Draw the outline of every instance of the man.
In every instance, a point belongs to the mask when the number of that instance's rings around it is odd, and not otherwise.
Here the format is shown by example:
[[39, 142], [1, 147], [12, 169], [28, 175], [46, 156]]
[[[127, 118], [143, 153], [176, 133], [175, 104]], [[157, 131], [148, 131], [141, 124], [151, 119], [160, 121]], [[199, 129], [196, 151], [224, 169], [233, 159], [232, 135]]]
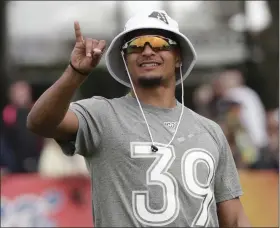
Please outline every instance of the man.
[[175, 86], [183, 82], [193, 67], [196, 57], [193, 47], [187, 38], [179, 32], [178, 24], [163, 11], [156, 11], [137, 14], [126, 23], [125, 30], [113, 40], [106, 54], [106, 61], [109, 72], [117, 81], [131, 88], [131, 93], [121, 98], [109, 99], [94, 97], [69, 104], [71, 97], [99, 61], [105, 48], [105, 42], [91, 39], [86, 39], [82, 36], [79, 24], [75, 22], [76, 44], [71, 56], [71, 62], [63, 74], [38, 100], [29, 115], [27, 126], [33, 131], [44, 136], [56, 139], [67, 155], [78, 153], [84, 156], [91, 176], [92, 185], [93, 214], [96, 226], [134, 227], [151, 226], [238, 226], [247, 227], [249, 223], [244, 213], [239, 197], [242, 193], [232, 155], [222, 131], [215, 123], [196, 114], [175, 99]]
[[242, 107], [240, 103], [229, 99], [223, 99], [218, 103], [218, 107], [219, 113], [218, 122], [222, 129], [226, 137], [232, 151], [236, 167], [242, 169], [247, 168], [251, 168], [256, 162], [258, 158], [255, 146], [250, 137], [248, 133], [244, 128], [241, 122], [240, 115]]
[[215, 90], [217, 96], [219, 96], [223, 99], [227, 99], [239, 103], [241, 106], [240, 115], [240, 119], [242, 124], [249, 135], [252, 141], [257, 149], [257, 153], [267, 150], [268, 140], [268, 135], [266, 127], [266, 116], [265, 109], [258, 94], [253, 90], [246, 85], [245, 84], [243, 76], [238, 70], [228, 70], [221, 73], [214, 82], [214, 86]]
[[27, 82], [23, 81], [17, 81], [12, 83], [8, 90], [9, 103], [5, 106], [1, 114], [3, 122], [1, 126], [3, 134], [1, 138], [3, 144], [3, 150], [1, 150], [1, 156], [3, 164], [7, 171], [13, 173], [33, 173], [38, 171], [38, 165], [42, 149], [44, 142], [43, 138], [29, 131], [26, 127], [26, 120], [33, 103], [32, 98], [32, 91], [31, 87]]

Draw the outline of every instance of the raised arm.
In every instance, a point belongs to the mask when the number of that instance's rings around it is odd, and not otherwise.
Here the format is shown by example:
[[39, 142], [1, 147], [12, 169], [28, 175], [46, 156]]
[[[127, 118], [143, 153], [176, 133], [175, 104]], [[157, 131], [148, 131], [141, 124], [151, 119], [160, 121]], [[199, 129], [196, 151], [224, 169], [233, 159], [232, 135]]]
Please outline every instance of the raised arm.
[[60, 78], [48, 89], [44, 92], [36, 102], [30, 112], [27, 119], [27, 128], [35, 133], [47, 138], [64, 139], [72, 139], [78, 131], [78, 120], [75, 114], [68, 109], [72, 98], [75, 92], [84, 81], [89, 74], [98, 64], [101, 58], [106, 45], [104, 40], [95, 40], [90, 38], [84, 39], [82, 35], [79, 23], [75, 21], [74, 26], [76, 39], [76, 43], [71, 55], [71, 64], [69, 64]]

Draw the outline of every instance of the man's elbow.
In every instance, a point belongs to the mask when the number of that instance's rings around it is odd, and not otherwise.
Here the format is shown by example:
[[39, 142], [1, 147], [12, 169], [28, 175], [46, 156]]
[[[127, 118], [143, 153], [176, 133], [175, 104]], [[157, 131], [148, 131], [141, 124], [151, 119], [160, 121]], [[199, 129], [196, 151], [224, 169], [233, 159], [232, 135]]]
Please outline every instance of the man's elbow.
[[47, 124], [43, 124], [34, 120], [30, 114], [27, 117], [26, 123], [26, 127], [27, 129], [35, 134], [42, 136], [42, 137], [51, 138], [52, 132], [46, 125]]
[[35, 127], [34, 122], [33, 123], [31, 116], [30, 118], [30, 113], [27, 117], [26, 122], [26, 128], [31, 131], [34, 132]]
[[29, 113], [26, 120], [26, 128], [30, 131], [36, 134], [40, 134], [41, 130], [42, 126], [41, 128], [40, 124], [36, 123], [36, 122], [32, 116], [29, 114], [31, 113]]

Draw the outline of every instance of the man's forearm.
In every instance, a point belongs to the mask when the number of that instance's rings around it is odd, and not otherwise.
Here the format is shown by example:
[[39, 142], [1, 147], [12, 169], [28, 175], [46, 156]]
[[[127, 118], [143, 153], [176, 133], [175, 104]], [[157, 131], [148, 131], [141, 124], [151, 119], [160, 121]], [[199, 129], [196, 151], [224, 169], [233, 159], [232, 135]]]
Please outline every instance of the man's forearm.
[[226, 218], [228, 219], [220, 219], [220, 224], [219, 224], [221, 228], [238, 227], [251, 227], [249, 220], [246, 215], [243, 212], [236, 216], [232, 215], [233, 216]]
[[244, 211], [241, 211], [238, 215], [236, 219], [236, 223], [235, 221], [236, 224], [233, 226], [231, 227], [251, 227], [251, 225], [248, 218], [245, 214]]
[[219, 221], [219, 225], [224, 228], [229, 227], [251, 227], [248, 217], [247, 217], [243, 207], [239, 198], [238, 196], [237, 198], [230, 200], [225, 201], [217, 204], [217, 210]]
[[28, 116], [27, 121], [27, 127], [35, 132], [39, 132], [42, 130], [47, 131], [55, 128], [63, 119], [69, 107], [72, 98], [75, 92], [84, 81], [85, 77], [79, 74], [72, 69], [69, 65], [60, 78], [48, 89], [44, 92], [36, 102], [32, 108]]

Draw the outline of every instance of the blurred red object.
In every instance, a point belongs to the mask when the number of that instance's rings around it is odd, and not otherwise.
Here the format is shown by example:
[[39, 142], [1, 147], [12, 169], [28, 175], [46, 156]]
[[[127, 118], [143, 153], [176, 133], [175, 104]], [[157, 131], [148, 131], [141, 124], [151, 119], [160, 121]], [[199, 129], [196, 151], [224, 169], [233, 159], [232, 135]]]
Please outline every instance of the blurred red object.
[[3, 227], [16, 227], [20, 226], [31, 227], [93, 227], [90, 185], [89, 179], [85, 177], [70, 177], [55, 179], [41, 177], [38, 175], [22, 174], [24, 175], [9, 175], [1, 177], [1, 223]]

